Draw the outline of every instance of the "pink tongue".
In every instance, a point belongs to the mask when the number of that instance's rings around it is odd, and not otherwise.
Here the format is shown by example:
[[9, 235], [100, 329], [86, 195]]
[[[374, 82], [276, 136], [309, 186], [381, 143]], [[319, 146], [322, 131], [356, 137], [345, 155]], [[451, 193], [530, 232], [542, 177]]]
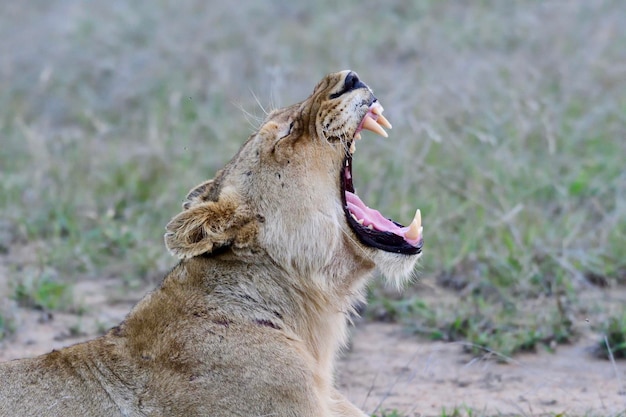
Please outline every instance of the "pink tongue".
[[417, 244], [417, 240], [411, 240], [406, 238], [404, 234], [408, 231], [408, 227], [401, 228], [391, 221], [386, 218], [379, 212], [366, 206], [356, 194], [346, 191], [346, 202], [349, 211], [356, 216], [359, 220], [363, 219], [363, 226], [367, 227], [367, 226], [372, 225], [375, 230], [383, 232], [390, 232], [405, 238], [406, 241], [412, 244]]

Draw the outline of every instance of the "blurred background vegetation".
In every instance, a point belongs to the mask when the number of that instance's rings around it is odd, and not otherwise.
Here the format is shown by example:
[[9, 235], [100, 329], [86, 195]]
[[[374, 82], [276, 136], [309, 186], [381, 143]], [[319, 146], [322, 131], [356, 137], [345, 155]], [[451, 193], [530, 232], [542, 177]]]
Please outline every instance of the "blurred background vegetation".
[[211, 176], [231, 157], [268, 110], [304, 99], [324, 73], [351, 68], [374, 89], [394, 127], [388, 140], [372, 136], [360, 143], [355, 160], [355, 183], [363, 200], [395, 219], [407, 223], [417, 206], [423, 211], [426, 252], [418, 272], [420, 280], [401, 296], [377, 282], [372, 288], [366, 318], [403, 322], [410, 331], [434, 339], [469, 341], [468, 350], [492, 349], [506, 355], [575, 340], [582, 331], [598, 332], [598, 341], [609, 341], [613, 352], [626, 351], [624, 306], [626, 296], [626, 5], [619, 0], [519, 1], [279, 1], [152, 1], [31, 0], [1, 3], [0, 26], [0, 339], [20, 330], [13, 317], [22, 309], [76, 310], [70, 291], [77, 281], [116, 277], [121, 288], [151, 287], [175, 262], [162, 245], [163, 226], [178, 210], [188, 189]]

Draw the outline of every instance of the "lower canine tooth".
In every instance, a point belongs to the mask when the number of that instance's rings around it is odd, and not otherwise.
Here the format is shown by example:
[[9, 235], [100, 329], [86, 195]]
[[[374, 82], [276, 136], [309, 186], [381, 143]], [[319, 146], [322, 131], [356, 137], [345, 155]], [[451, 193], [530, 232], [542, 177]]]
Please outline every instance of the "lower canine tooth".
[[405, 233], [405, 238], [411, 240], [417, 240], [422, 234], [423, 228], [421, 225], [421, 213], [419, 209], [416, 212], [415, 216], [408, 229]]
[[418, 227], [415, 220], [413, 220], [409, 227], [409, 228], [405, 233], [405, 238], [411, 240], [416, 240], [420, 237], [419, 230], [419, 225]]
[[353, 142], [352, 141], [349, 149], [349, 151], [352, 155], [355, 152], [356, 148], [354, 141]]

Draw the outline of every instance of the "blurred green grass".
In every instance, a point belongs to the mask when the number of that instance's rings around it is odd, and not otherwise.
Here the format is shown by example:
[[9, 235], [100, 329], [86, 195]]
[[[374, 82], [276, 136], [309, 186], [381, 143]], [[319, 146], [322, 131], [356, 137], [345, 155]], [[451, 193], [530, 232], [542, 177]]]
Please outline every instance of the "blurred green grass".
[[[28, 286], [24, 277], [60, 290], [79, 279], [119, 276], [121, 285], [136, 285], [175, 264], [162, 245], [163, 228], [190, 187], [210, 177], [232, 156], [264, 114], [257, 101], [268, 109], [304, 99], [324, 73], [347, 68], [355, 69], [377, 94], [395, 128], [387, 140], [372, 137], [360, 143], [355, 160], [355, 183], [365, 202], [404, 223], [418, 206], [423, 212], [426, 243], [420, 274], [447, 294], [440, 300], [418, 285], [399, 301], [378, 284], [372, 288], [370, 316], [392, 318], [431, 338], [469, 340], [477, 349], [494, 349], [504, 354], [572, 340], [585, 325], [600, 332], [624, 300], [626, 277], [626, 57], [626, 8], [621, 1], [498, 2], [396, 1], [296, 2], [239, 2], [236, 7], [223, 3], [191, 1], [145, 3], [124, 1], [32, 0], [4, 5], [0, 20], [0, 248], [5, 253], [7, 292], [0, 297], [37, 300], [41, 286]], [[32, 247], [36, 257], [11, 256], [16, 247]], [[48, 307], [67, 308], [67, 302]]]

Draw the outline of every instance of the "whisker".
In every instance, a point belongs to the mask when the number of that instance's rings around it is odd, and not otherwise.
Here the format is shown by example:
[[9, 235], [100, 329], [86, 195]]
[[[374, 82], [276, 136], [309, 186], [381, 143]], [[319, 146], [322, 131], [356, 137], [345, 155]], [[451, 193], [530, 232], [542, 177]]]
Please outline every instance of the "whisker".
[[257, 131], [261, 126], [262, 121], [263, 122], [264, 118], [260, 117], [255, 114], [253, 114], [244, 108], [241, 104], [237, 103], [233, 103], [243, 114], [245, 119], [252, 128], [253, 131]]
[[251, 89], [249, 89], [250, 92], [255, 100], [257, 104], [266, 116], [270, 114], [269, 113], [262, 104], [259, 99], [255, 92]]

